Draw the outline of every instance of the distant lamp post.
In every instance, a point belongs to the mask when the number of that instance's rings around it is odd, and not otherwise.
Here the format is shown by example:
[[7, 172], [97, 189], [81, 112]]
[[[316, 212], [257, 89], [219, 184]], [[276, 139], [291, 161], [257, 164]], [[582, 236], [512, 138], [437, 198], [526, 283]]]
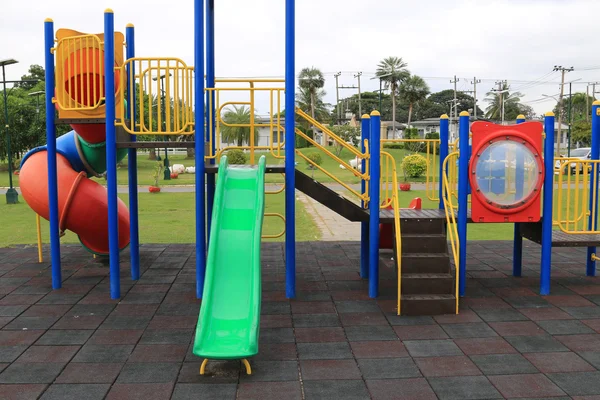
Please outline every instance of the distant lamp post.
[[[151, 78], [155, 81], [160, 80], [161, 100], [162, 106], [161, 105], [163, 115], [162, 118], [164, 129], [165, 132], [167, 124], [166, 118], [165, 99], [165, 92], [163, 88], [164, 87], [163, 80], [168, 76], [165, 74], [155, 77]], [[170, 169], [170, 165], [168, 157], [168, 150], [166, 144], [165, 148], [164, 169], [163, 180], [171, 180]], [[169, 73], [168, 77], [173, 76]], [[167, 141], [166, 138], [162, 140]]]
[[[39, 101], [40, 99], [40, 95], [44, 95], [46, 93], [43, 91], [37, 91], [27, 94], [30, 96], [36, 96], [36, 123], [39, 122], [40, 109], [40, 105]], [[38, 134], [36, 142], [36, 146], [38, 146], [40, 142], [40, 134], [39, 136], [40, 131], [38, 129]]]
[[9, 184], [9, 188], [6, 194], [6, 200], [7, 204], [14, 204], [18, 203], [18, 195], [17, 191], [13, 187], [13, 178], [12, 180], [13, 172], [12, 163], [11, 144], [11, 140], [10, 136], [8, 115], [7, 94], [6, 86], [5, 67], [7, 65], [15, 64], [19, 61], [12, 59], [7, 59], [3, 60], [0, 60], [0, 65], [2, 68], [2, 76], [3, 90], [4, 102], [5, 124], [5, 133], [7, 145], [8, 163]]

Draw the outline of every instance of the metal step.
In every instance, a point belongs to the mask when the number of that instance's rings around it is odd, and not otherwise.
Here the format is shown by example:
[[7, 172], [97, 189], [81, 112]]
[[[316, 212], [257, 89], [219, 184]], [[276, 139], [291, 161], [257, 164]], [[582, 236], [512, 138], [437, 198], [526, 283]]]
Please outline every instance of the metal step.
[[402, 294], [411, 295], [450, 294], [455, 293], [455, 280], [453, 275], [449, 273], [402, 273], [402, 278], [401, 282], [402, 286]]
[[410, 253], [402, 255], [402, 264], [401, 262], [402, 273], [449, 273], [451, 270], [449, 256], [447, 253]]
[[401, 309], [401, 315], [406, 316], [438, 315], [449, 314], [454, 314], [456, 305], [456, 297], [453, 295], [413, 295], [407, 294], [402, 296]]
[[403, 231], [402, 236], [402, 254], [421, 253], [447, 253], [447, 239], [445, 234], [405, 234]]
[[446, 234], [446, 221], [438, 219], [426, 219], [422, 220], [410, 219], [401, 219], [401, 228], [402, 234]]

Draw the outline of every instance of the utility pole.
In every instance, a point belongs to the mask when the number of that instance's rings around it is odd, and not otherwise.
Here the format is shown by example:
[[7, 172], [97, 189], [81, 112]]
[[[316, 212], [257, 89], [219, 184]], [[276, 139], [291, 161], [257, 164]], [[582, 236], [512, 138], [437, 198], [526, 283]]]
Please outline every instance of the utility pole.
[[507, 87], [507, 82], [506, 80], [502, 80], [500, 81], [496, 81], [495, 84], [498, 85], [498, 89], [492, 89], [493, 92], [497, 92], [499, 96], [500, 115], [501, 123], [502, 124], [504, 124], [504, 119], [505, 109], [504, 104], [503, 93], [508, 91], [508, 89], [509, 88], [505, 89], [503, 88]]
[[341, 72], [339, 72], [335, 74], [334, 75], [336, 83], [336, 100], [337, 116], [338, 122], [337, 120], [338, 125], [341, 118], [340, 116], [339, 97], [339, 88], [338, 79], [341, 74]]
[[589, 122], [589, 85], [590, 84], [586, 85], [586, 122]]
[[562, 136], [561, 127], [562, 129], [562, 103], [564, 92], [564, 87], [565, 73], [573, 71], [573, 67], [567, 68], [558, 65], [554, 65], [553, 71], [561, 71], [561, 86], [558, 105], [558, 124], [557, 141], [557, 145], [556, 154], [560, 156], [560, 147]]
[[474, 119], [477, 119], [477, 94], [476, 87], [478, 83], [481, 83], [481, 80], [474, 77], [474, 79], [471, 83], [473, 86], [474, 107]]
[[362, 108], [361, 95], [361, 91], [360, 78], [362, 74], [362, 72], [358, 72], [354, 77], [358, 79], [358, 96], [359, 110], [359, 114], [358, 119], [362, 118]]
[[[454, 75], [454, 79], [449, 82], [454, 84], [454, 100], [453, 98], [454, 104], [453, 102], [454, 110], [454, 119], [455, 125], [458, 123], [457, 101], [457, 82], [460, 80], [455, 76], [457, 75]], [[457, 126], [455, 126], [455, 131], [456, 133], [457, 131]]]

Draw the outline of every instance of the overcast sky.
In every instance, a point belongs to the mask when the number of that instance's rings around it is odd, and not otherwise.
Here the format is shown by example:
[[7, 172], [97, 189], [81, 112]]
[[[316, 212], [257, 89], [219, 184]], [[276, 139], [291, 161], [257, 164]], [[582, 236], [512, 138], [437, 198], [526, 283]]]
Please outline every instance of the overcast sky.
[[[540, 113], [553, 109], [554, 100], [538, 101], [543, 95], [559, 94], [560, 73], [551, 73], [554, 64], [576, 69], [567, 74], [567, 81], [582, 78], [573, 84], [574, 90], [585, 91], [585, 83], [600, 79], [600, 47], [597, 27], [600, 4], [599, 0], [420, 0], [337, 1], [329, 0], [297, 0], [297, 71], [304, 66], [318, 66], [326, 75], [327, 102], [335, 103], [335, 72], [341, 71], [340, 84], [351, 85], [357, 81], [352, 77], [358, 70], [363, 72], [362, 91], [378, 89], [378, 81], [372, 80], [378, 61], [387, 56], [400, 56], [406, 61], [411, 72], [425, 78], [433, 91], [452, 88], [450, 80], [455, 74], [459, 79], [458, 90], [472, 90], [471, 82], [475, 76], [483, 81], [478, 85], [478, 96], [481, 107], [486, 93], [498, 79], [507, 79], [512, 88], [525, 94], [523, 100]], [[86, 1], [82, 0], [6, 0], [0, 15], [0, 58], [15, 58], [21, 63], [7, 67], [7, 79], [19, 79], [31, 63], [43, 64], [43, 20], [48, 17], [53, 18], [56, 29], [63, 27], [98, 34], [103, 28], [103, 10], [108, 6], [114, 8], [116, 29], [123, 31], [128, 21], [136, 25], [136, 52], [138, 56], [175, 56], [193, 65], [193, 0], [111, 0]], [[216, 70], [219, 77], [283, 77], [285, 0], [216, 0]], [[353, 92], [347, 89], [341, 92], [350, 96]]]

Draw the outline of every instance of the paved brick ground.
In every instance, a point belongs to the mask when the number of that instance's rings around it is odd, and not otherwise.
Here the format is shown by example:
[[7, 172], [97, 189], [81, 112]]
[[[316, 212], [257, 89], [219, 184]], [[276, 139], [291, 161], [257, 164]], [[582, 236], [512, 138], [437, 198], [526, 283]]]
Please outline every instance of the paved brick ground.
[[78, 246], [63, 246], [64, 289], [51, 291], [48, 264], [37, 264], [35, 248], [0, 248], [0, 399], [140, 399], [144, 400], [165, 399], [481, 399], [507, 398], [600, 399], [600, 279], [584, 277], [584, 249], [565, 249], [554, 252], [552, 296], [537, 296], [539, 246], [527, 243], [523, 278], [511, 278], [511, 242], [470, 242], [468, 296], [462, 300], [461, 314], [435, 317], [396, 317], [394, 272], [389, 268], [389, 255], [383, 255], [381, 297], [376, 301], [367, 297], [366, 283], [358, 278], [358, 243], [349, 242], [298, 243], [298, 298], [292, 302], [285, 299], [283, 250], [281, 244], [265, 244], [263, 252], [263, 309], [260, 354], [251, 360], [255, 374], [247, 376], [241, 370], [239, 361], [209, 362], [208, 376], [198, 376], [200, 361], [190, 351], [200, 303], [195, 298], [193, 246], [187, 245], [154, 245], [142, 247], [143, 277], [135, 284], [129, 279], [128, 264], [122, 263], [123, 298], [119, 301], [109, 300], [107, 268], [100, 260], [94, 260]]

